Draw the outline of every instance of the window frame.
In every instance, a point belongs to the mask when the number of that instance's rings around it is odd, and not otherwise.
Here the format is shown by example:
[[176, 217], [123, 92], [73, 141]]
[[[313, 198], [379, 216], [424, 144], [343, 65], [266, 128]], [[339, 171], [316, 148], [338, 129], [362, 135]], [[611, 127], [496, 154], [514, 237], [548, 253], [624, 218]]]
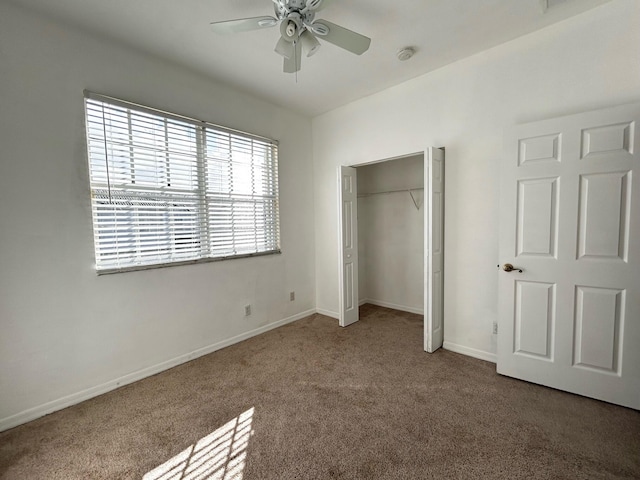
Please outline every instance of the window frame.
[[[95, 270], [97, 275], [101, 275], [222, 261], [227, 260], [281, 254], [280, 233], [280, 219], [278, 141], [265, 137], [218, 125], [213, 123], [131, 102], [113, 97], [84, 90], [85, 133], [89, 187], [91, 198], [92, 226], [94, 245]], [[204, 220], [199, 221], [200, 248], [197, 250], [199, 257], [182, 260], [162, 260], [152, 263], [142, 263], [119, 266], [100, 266], [98, 261], [100, 253], [99, 240], [95, 229], [99, 226], [96, 192], [106, 190], [94, 184], [88, 106], [90, 101], [98, 102], [127, 110], [128, 117], [132, 111], [163, 118], [165, 124], [171, 120], [189, 125], [195, 128], [196, 164], [197, 177], [195, 190], [184, 190], [193, 194], [197, 205], [197, 216], [203, 216]], [[227, 255], [211, 256], [215, 248], [212, 232], [215, 232], [209, 219], [209, 198], [216, 195], [221, 199], [226, 197], [231, 204], [238, 201], [238, 194], [228, 193], [211, 194], [208, 190], [208, 155], [206, 146], [208, 131], [229, 136], [231, 146], [231, 138], [241, 137], [243, 141], [267, 144], [270, 155], [271, 168], [265, 170], [272, 178], [270, 184], [274, 195], [249, 195], [254, 205], [269, 198], [272, 202], [273, 216], [273, 234], [267, 238], [276, 247], [268, 250]], [[107, 177], [109, 201], [112, 201], [109, 171], [109, 158], [105, 131], [105, 168]], [[154, 193], [158, 196], [167, 195], [160, 187], [147, 187], [150, 194]], [[230, 157], [224, 165], [228, 168], [235, 163]], [[170, 246], [173, 251], [181, 245], [173, 241]], [[127, 194], [127, 189], [117, 190], [124, 198]], [[130, 138], [132, 134], [130, 119], [127, 132]], [[252, 171], [255, 167], [253, 159], [249, 164]], [[167, 155], [167, 173], [170, 168]], [[232, 213], [229, 218], [233, 218], [238, 215]], [[166, 222], [162, 224], [169, 227], [170, 223]], [[235, 152], [230, 146], [229, 153]], [[135, 174], [132, 167], [132, 179]], [[131, 192], [132, 197], [137, 196]], [[262, 219], [266, 218], [263, 213]]]

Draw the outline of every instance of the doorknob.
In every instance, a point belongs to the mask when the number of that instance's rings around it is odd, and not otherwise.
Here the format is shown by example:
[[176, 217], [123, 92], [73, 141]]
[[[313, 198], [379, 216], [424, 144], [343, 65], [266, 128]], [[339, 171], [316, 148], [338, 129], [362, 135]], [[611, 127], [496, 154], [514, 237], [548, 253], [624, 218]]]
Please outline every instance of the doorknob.
[[515, 267], [511, 264], [509, 263], [505, 263], [502, 268], [505, 272], [509, 272], [516, 271], [516, 270], [520, 273], [524, 272], [523, 271], [521, 268]]

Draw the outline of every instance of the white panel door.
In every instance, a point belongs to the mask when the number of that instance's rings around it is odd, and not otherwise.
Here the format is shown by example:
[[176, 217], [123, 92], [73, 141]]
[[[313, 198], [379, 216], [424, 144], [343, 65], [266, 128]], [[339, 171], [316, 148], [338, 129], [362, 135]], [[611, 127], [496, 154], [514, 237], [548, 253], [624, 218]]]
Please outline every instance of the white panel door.
[[339, 286], [340, 290], [339, 323], [343, 328], [359, 320], [358, 301], [358, 259], [357, 216], [357, 177], [355, 168], [342, 166], [338, 170], [339, 202], [339, 233], [340, 243], [339, 247], [340, 267]]
[[[640, 410], [640, 192], [636, 185], [640, 171], [640, 105], [634, 104], [518, 126], [506, 135], [506, 153], [501, 170], [501, 211], [499, 296], [498, 373]], [[505, 272], [505, 263], [515, 267]]]
[[441, 347], [443, 343], [443, 235], [444, 213], [444, 149], [430, 148], [425, 158], [425, 197], [426, 215], [425, 254], [425, 307], [424, 350], [431, 353]]

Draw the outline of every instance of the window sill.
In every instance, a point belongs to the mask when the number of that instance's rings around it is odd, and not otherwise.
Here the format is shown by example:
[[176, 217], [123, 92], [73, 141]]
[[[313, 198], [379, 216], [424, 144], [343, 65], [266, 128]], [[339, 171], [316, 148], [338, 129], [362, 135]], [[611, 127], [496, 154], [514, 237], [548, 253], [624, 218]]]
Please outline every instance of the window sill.
[[282, 253], [280, 249], [276, 250], [247, 254], [210, 258], [173, 262], [162, 263], [149, 265], [137, 265], [119, 268], [111, 268], [97, 269], [96, 273], [98, 276], [137, 271], [156, 269], [168, 267], [180, 266], [216, 262], [235, 259], [247, 258], [280, 254]]

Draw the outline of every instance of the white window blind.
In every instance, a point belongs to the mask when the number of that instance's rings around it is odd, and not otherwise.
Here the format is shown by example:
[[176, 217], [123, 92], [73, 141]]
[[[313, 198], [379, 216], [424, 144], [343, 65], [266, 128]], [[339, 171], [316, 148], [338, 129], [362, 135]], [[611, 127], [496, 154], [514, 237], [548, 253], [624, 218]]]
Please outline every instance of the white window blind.
[[85, 92], [86, 121], [96, 263], [98, 274], [176, 263], [189, 263], [272, 253], [279, 253], [279, 236], [277, 142], [267, 139], [92, 93]]

